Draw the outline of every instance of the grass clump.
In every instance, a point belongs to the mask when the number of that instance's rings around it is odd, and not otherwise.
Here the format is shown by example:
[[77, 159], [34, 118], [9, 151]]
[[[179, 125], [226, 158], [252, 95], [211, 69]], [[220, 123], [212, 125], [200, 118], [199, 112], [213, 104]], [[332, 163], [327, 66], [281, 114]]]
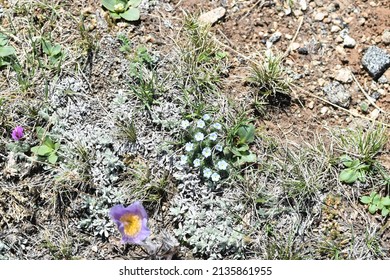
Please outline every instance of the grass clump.
[[291, 92], [291, 82], [287, 76], [286, 69], [282, 66], [283, 60], [283, 56], [278, 54], [274, 54], [271, 52], [267, 52], [261, 64], [257, 64], [253, 65], [251, 71], [251, 75], [249, 78], [249, 82], [258, 87], [259, 94], [263, 96], [265, 99], [273, 97], [278, 99], [279, 95], [285, 95], [289, 96]]

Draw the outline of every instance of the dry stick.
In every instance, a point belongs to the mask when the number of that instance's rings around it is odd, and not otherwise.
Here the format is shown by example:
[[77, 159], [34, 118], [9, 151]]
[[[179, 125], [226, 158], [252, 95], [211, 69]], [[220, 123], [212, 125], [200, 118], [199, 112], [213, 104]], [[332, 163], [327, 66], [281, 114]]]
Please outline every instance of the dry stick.
[[371, 118], [366, 117], [357, 113], [355, 113], [351, 111], [340, 106], [330, 102], [314, 94], [313, 94], [301, 87], [296, 85], [293, 85], [305, 93], [311, 96], [337, 108], [343, 111], [348, 113], [353, 116], [368, 120], [382, 125], [388, 127], [390, 127], [390, 124], [387, 124], [376, 120]]
[[357, 84], [359, 88], [365, 96], [370, 103], [377, 109], [381, 112], [385, 114], [389, 114], [383, 110], [374, 103], [372, 99], [365, 91], [357, 80], [355, 76], [350, 69], [349, 69], [352, 76], [354, 80]]
[[260, 6], [260, 10], [265, 4], [265, 0], [260, 0], [258, 1], [250, 8], [249, 9], [246, 13], [240, 20], [240, 21], [247, 17], [252, 10], [261, 2], [262, 2]]
[[294, 36], [292, 40], [289, 45], [289, 46], [283, 56], [285, 59], [289, 54], [291, 50], [292, 46], [292, 45], [295, 41], [302, 26], [304, 17], [302, 16], [301, 15], [300, 20], [298, 27]]

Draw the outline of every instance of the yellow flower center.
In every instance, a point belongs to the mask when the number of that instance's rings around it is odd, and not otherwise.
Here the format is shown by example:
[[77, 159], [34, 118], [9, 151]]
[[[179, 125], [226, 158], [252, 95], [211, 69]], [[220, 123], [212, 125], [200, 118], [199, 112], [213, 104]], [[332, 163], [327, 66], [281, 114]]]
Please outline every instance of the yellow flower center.
[[120, 219], [124, 226], [124, 233], [129, 236], [133, 237], [137, 235], [141, 230], [142, 224], [141, 217], [137, 215], [131, 214], [124, 214]]

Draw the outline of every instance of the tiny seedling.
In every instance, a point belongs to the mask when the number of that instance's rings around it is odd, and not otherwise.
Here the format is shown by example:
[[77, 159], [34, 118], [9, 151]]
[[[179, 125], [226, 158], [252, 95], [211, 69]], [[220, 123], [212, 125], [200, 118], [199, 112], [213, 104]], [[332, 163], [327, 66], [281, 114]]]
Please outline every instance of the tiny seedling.
[[368, 209], [371, 214], [375, 214], [376, 212], [380, 210], [381, 211], [381, 215], [384, 217], [388, 216], [390, 212], [390, 197], [388, 196], [382, 197], [379, 193], [373, 192], [371, 192], [369, 196], [365, 196], [361, 197], [360, 201], [364, 204], [368, 205]]
[[249, 144], [253, 142], [255, 137], [255, 128], [252, 124], [243, 122], [234, 127], [229, 133], [228, 141], [228, 145], [224, 149], [224, 154], [232, 158], [235, 166], [239, 166], [243, 165], [247, 163], [251, 163], [256, 162], [256, 155], [251, 152], [250, 149]]
[[8, 39], [4, 34], [0, 33], [0, 68], [8, 65], [11, 63], [10, 58], [11, 57], [16, 53], [14, 48], [13, 47], [8, 45]]
[[352, 158], [347, 155], [343, 155], [340, 159], [343, 164], [346, 168], [342, 170], [339, 176], [340, 181], [343, 182], [350, 184], [355, 182], [358, 180], [361, 182], [365, 182], [366, 177], [366, 173], [369, 169], [369, 165], [363, 163], [358, 159], [353, 160]]
[[110, 15], [114, 20], [121, 19], [121, 18], [128, 21], [135, 21], [139, 20], [140, 16], [140, 12], [138, 8], [142, 0], [131, 0], [127, 1], [123, 0], [102, 0], [102, 4], [106, 9], [110, 11]]
[[50, 65], [56, 67], [54, 66], [58, 66], [61, 61], [64, 57], [65, 55], [60, 45], [58, 44], [53, 44], [49, 41], [44, 39], [42, 39], [42, 49], [44, 53], [48, 56], [49, 62]]
[[54, 142], [53, 138], [46, 134], [45, 130], [41, 127], [37, 127], [36, 132], [42, 144], [32, 147], [30, 151], [37, 155], [46, 159], [49, 163], [54, 164], [56, 163], [58, 159], [58, 155], [57, 153], [59, 149], [60, 145], [60, 143], [58, 142]]

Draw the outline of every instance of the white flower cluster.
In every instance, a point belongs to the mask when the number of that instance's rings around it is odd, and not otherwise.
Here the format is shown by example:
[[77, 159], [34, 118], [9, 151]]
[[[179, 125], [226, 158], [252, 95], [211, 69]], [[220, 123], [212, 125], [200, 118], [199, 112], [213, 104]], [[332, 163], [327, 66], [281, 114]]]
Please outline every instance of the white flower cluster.
[[188, 165], [201, 169], [204, 178], [209, 179], [213, 182], [217, 182], [221, 180], [221, 175], [225, 176], [228, 170], [229, 164], [224, 160], [220, 158], [224, 148], [221, 142], [223, 139], [222, 126], [219, 122], [212, 123], [210, 114], [204, 114], [201, 119], [196, 120], [192, 122], [184, 119], [181, 123], [181, 127], [185, 132], [189, 141], [185, 144], [184, 149], [186, 154], [181, 156], [179, 163], [181, 166]]

